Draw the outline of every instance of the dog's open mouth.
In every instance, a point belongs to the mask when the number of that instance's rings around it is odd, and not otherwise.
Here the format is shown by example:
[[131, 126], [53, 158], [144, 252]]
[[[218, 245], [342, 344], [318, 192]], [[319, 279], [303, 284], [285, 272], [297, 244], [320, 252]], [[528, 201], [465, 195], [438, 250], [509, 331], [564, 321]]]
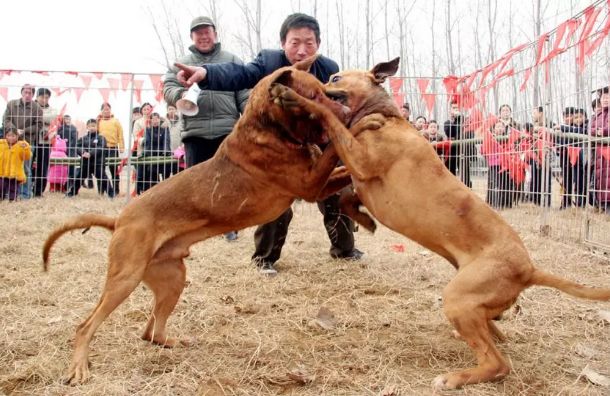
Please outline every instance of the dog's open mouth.
[[339, 90], [327, 89], [325, 92], [326, 96], [332, 100], [341, 104], [345, 106], [347, 106], [347, 94], [344, 90]]

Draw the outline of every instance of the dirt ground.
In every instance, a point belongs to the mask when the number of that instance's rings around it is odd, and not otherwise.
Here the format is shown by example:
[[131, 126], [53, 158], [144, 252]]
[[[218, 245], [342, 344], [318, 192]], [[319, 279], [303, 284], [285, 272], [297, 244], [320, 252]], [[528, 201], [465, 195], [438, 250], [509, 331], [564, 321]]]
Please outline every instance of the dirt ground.
[[[85, 235], [75, 232], [60, 239], [53, 249], [49, 273], [42, 272], [41, 245], [49, 231], [67, 217], [89, 211], [117, 215], [125, 201], [100, 199], [88, 191], [75, 200], [54, 196], [17, 203], [0, 203], [3, 237], [0, 241], [0, 393], [15, 395], [254, 395], [432, 395], [431, 380], [441, 373], [474, 365], [474, 358], [465, 343], [451, 337], [451, 328], [442, 313], [441, 292], [455, 271], [446, 261], [382, 227], [374, 236], [362, 230], [356, 234], [357, 246], [367, 253], [359, 263], [329, 258], [329, 243], [316, 207], [309, 204], [295, 204], [295, 215], [275, 278], [261, 277], [250, 263], [253, 246], [253, 229], [242, 230], [236, 243], [217, 237], [194, 246], [188, 262], [188, 285], [168, 325], [171, 335], [190, 339], [194, 345], [170, 350], [150, 345], [139, 339], [151, 307], [151, 293], [142, 286], [101, 325], [92, 343], [90, 382], [79, 386], [64, 386], [61, 381], [70, 360], [74, 331], [97, 303], [106, 273], [106, 254], [110, 233], [95, 228]], [[594, 384], [579, 373], [587, 366], [602, 375], [610, 375], [610, 323], [600, 318], [600, 311], [610, 311], [610, 304], [578, 300], [551, 289], [535, 288], [524, 291], [516, 308], [507, 313], [499, 325], [510, 339], [499, 347], [514, 368], [510, 376], [498, 383], [473, 385], [446, 395], [609, 395], [610, 388]], [[610, 263], [579, 248], [541, 237], [534, 226], [520, 220], [518, 229], [538, 266], [586, 284], [610, 286]], [[506, 212], [509, 219], [529, 209], [524, 205]]]

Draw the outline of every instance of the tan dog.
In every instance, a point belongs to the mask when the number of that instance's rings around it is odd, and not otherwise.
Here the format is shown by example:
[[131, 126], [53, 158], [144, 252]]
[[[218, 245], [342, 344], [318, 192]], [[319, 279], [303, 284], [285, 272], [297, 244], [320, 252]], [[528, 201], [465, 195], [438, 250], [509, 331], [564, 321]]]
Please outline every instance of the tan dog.
[[49, 251], [56, 240], [70, 230], [100, 226], [113, 231], [108, 254], [108, 273], [102, 296], [97, 306], [76, 331], [75, 349], [66, 382], [78, 383], [89, 379], [88, 361], [89, 343], [97, 328], [113, 310], [129, 296], [142, 280], [153, 292], [155, 304], [142, 338], [170, 348], [179, 342], [166, 334], [166, 323], [184, 288], [186, 270], [183, 259], [188, 256], [190, 245], [216, 235], [268, 222], [276, 218], [288, 208], [297, 197], [313, 202], [337, 191], [352, 181], [345, 169], [337, 168], [331, 176], [338, 159], [331, 144], [322, 155], [311, 144], [326, 142], [327, 138], [317, 120], [313, 120], [298, 107], [293, 107], [275, 95], [277, 82], [290, 86], [303, 95], [318, 101], [342, 118], [350, 110], [325, 96], [324, 86], [313, 76], [306, 71], [315, 57], [289, 68], [280, 69], [259, 82], [252, 92], [246, 111], [212, 159], [184, 171], [156, 186], [126, 206], [117, 218], [87, 214], [72, 219], [52, 232], [45, 243], [43, 251], [44, 269], [48, 269]]
[[[370, 71], [347, 71], [332, 75], [327, 86], [327, 93], [335, 89], [334, 96], [344, 95], [344, 103], [352, 109], [351, 132], [328, 110], [286, 88], [281, 96], [292, 102], [298, 101], [304, 110], [321, 119], [341, 159], [351, 173], [357, 194], [368, 210], [383, 224], [444, 257], [457, 268], [457, 274], [443, 292], [444, 311], [460, 338], [466, 341], [476, 355], [478, 365], [473, 368], [438, 376], [433, 382], [436, 388], [457, 388], [463, 385], [501, 379], [509, 373], [510, 367], [495, 345], [491, 335], [504, 339], [492, 321], [513, 304], [524, 289], [534, 285], [553, 287], [577, 297], [606, 301], [610, 299], [610, 289], [589, 288], [550, 274], [535, 268], [519, 236], [499, 215], [447, 170], [432, 147], [400, 114], [393, 101], [380, 85], [389, 76], [396, 74], [398, 58], [390, 62], [378, 64]], [[358, 218], [358, 201], [351, 201], [352, 218]], [[375, 126], [376, 130], [367, 130], [363, 123]], [[368, 229], [374, 224], [365, 222]]]

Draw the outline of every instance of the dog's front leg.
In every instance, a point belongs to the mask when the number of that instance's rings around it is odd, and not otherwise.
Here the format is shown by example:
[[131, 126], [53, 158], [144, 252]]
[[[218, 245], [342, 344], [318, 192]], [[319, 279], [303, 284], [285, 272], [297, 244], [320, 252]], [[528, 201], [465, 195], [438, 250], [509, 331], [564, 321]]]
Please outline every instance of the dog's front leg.
[[[309, 202], [315, 202], [325, 189], [328, 184], [329, 177], [334, 173], [339, 158], [334, 147], [331, 143], [325, 149], [321, 156], [316, 160], [308, 171], [301, 179], [301, 192], [300, 197]], [[333, 181], [333, 186], [326, 190], [329, 191], [335, 188], [334, 192], [340, 190], [338, 181], [343, 182], [343, 187], [349, 184], [351, 180], [345, 172], [339, 169], [336, 173], [338, 175], [337, 181]], [[327, 195], [331, 195], [333, 192], [328, 192]]]
[[345, 166], [341, 166], [335, 168], [332, 172], [326, 184], [315, 200], [319, 201], [323, 200], [334, 194], [335, 194], [351, 184], [352, 182], [351, 175]]

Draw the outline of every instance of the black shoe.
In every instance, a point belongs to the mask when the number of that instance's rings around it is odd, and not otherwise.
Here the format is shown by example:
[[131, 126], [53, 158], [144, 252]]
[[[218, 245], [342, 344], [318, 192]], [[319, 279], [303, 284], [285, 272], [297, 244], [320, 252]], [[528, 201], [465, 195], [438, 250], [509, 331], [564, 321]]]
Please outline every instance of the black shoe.
[[337, 254], [335, 253], [331, 253], [331, 257], [335, 259], [357, 260], [360, 260], [364, 254], [365, 253], [361, 251], [356, 248], [355, 248], [350, 251]]
[[238, 239], [238, 235], [237, 231], [231, 231], [225, 234], [224, 235], [225, 239], [230, 242], [236, 241]]
[[254, 258], [252, 261], [258, 268], [260, 274], [262, 275], [269, 276], [273, 276], [277, 275], [277, 271], [274, 267], [274, 263], [267, 261], [262, 260], [264, 259], [258, 258]]

